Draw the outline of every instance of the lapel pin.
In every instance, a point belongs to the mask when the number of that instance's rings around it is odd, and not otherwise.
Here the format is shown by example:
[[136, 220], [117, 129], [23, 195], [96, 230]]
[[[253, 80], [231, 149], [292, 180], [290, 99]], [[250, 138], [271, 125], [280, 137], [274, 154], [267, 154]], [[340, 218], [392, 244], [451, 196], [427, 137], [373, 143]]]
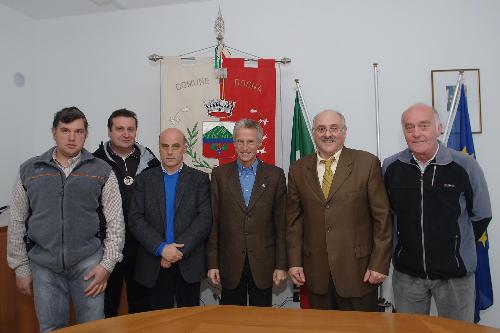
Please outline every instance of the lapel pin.
[[266, 185], [264, 183], [260, 186], [265, 189], [266, 187]]

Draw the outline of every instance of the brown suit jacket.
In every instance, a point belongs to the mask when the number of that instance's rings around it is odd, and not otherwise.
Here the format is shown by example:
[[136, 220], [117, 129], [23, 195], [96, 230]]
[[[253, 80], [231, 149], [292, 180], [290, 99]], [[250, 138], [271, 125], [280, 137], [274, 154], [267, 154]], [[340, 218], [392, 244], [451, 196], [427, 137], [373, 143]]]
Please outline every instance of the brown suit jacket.
[[239, 283], [243, 270], [245, 259], [247, 255], [255, 284], [259, 289], [271, 288], [273, 272], [276, 268], [286, 270], [285, 210], [286, 192], [286, 183], [284, 173], [282, 169], [259, 161], [256, 177], [248, 207], [244, 203], [236, 162], [231, 163], [215, 168], [211, 177], [211, 197], [213, 217], [213, 225], [207, 244], [207, 263], [209, 269], [219, 269], [222, 287], [229, 289], [235, 289]]
[[340, 156], [328, 198], [325, 200], [317, 175], [317, 155], [313, 154], [306, 156], [293, 164], [289, 170], [287, 202], [286, 206], [288, 263], [290, 267], [303, 267], [306, 280], [306, 287], [315, 294], [327, 294], [329, 274], [331, 274], [337, 293], [342, 297], [360, 297], [374, 290], [375, 286], [362, 282], [367, 268], [388, 275], [391, 251], [392, 229], [389, 204], [383, 181], [379, 159], [369, 153], [344, 147]]

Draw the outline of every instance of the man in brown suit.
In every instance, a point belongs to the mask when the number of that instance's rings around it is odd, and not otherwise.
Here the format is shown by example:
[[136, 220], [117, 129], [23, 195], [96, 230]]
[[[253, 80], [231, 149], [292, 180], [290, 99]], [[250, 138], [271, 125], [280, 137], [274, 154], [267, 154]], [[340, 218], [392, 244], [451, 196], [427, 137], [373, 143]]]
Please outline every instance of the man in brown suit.
[[286, 184], [283, 170], [272, 165], [266, 164], [257, 159], [257, 151], [262, 146], [263, 134], [262, 129], [256, 121], [243, 119], [235, 124], [233, 135], [237, 161], [215, 168], [211, 178], [211, 197], [213, 217], [213, 224], [207, 247], [208, 277], [213, 284], [222, 284], [221, 304], [247, 305], [247, 293], [249, 297], [248, 304], [254, 306], [271, 306], [273, 281], [278, 286], [286, 277], [287, 262], [286, 258], [285, 219]]
[[347, 129], [343, 115], [333, 110], [326, 110], [315, 116], [313, 124], [313, 134], [318, 153], [306, 156], [293, 164], [289, 172], [286, 210], [287, 228], [287, 244], [289, 272], [295, 285], [306, 285], [310, 303], [312, 308], [367, 311], [377, 311], [377, 287], [385, 279], [389, 269], [392, 234], [391, 228], [390, 209], [382, 177], [380, 163], [376, 157], [369, 153], [344, 147]]

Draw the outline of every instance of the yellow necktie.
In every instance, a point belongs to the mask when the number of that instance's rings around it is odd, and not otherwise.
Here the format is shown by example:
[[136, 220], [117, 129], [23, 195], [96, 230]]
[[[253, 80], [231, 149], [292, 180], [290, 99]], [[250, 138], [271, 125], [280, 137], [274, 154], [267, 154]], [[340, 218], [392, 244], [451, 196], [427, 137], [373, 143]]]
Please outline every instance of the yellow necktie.
[[333, 158], [332, 158], [328, 160], [322, 160], [319, 162], [325, 165], [325, 172], [323, 178], [321, 187], [325, 198], [326, 200], [328, 197], [332, 182], [333, 182], [333, 173], [331, 167], [333, 163], [335, 160], [334, 156]]

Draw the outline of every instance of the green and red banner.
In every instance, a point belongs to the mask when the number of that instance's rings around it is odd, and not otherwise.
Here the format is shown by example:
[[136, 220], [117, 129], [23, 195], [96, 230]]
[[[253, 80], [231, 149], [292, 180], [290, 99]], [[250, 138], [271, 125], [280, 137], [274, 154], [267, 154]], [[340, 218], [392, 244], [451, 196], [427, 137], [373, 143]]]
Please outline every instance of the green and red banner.
[[227, 70], [227, 79], [217, 79], [213, 64], [206, 58], [199, 58], [186, 64], [178, 58], [167, 57], [162, 62], [162, 113], [161, 129], [172, 127], [180, 128], [186, 136], [188, 147], [186, 163], [192, 166], [209, 172], [216, 165], [224, 164], [236, 160], [232, 135], [235, 122], [243, 118], [256, 120], [262, 126], [264, 134], [263, 142], [258, 152], [259, 159], [270, 164], [275, 164], [276, 100], [276, 72], [274, 59], [260, 59], [256, 61], [248, 62], [240, 58], [223, 58], [222, 68]]
[[[243, 118], [252, 119], [259, 122], [264, 132], [264, 139], [258, 155], [261, 160], [271, 164], [275, 164], [275, 142], [276, 88], [276, 72], [274, 59], [259, 59], [254, 67], [246, 66], [244, 59], [238, 58], [224, 58], [222, 64], [223, 68], [227, 68], [228, 77], [224, 81], [221, 87], [221, 93], [225, 100], [236, 102], [231, 116], [224, 118], [224, 121], [231, 121], [235, 122]], [[230, 160], [222, 159], [218, 161], [222, 164], [235, 160], [235, 155]], [[255, 65], [255, 62], [249, 64]]]

